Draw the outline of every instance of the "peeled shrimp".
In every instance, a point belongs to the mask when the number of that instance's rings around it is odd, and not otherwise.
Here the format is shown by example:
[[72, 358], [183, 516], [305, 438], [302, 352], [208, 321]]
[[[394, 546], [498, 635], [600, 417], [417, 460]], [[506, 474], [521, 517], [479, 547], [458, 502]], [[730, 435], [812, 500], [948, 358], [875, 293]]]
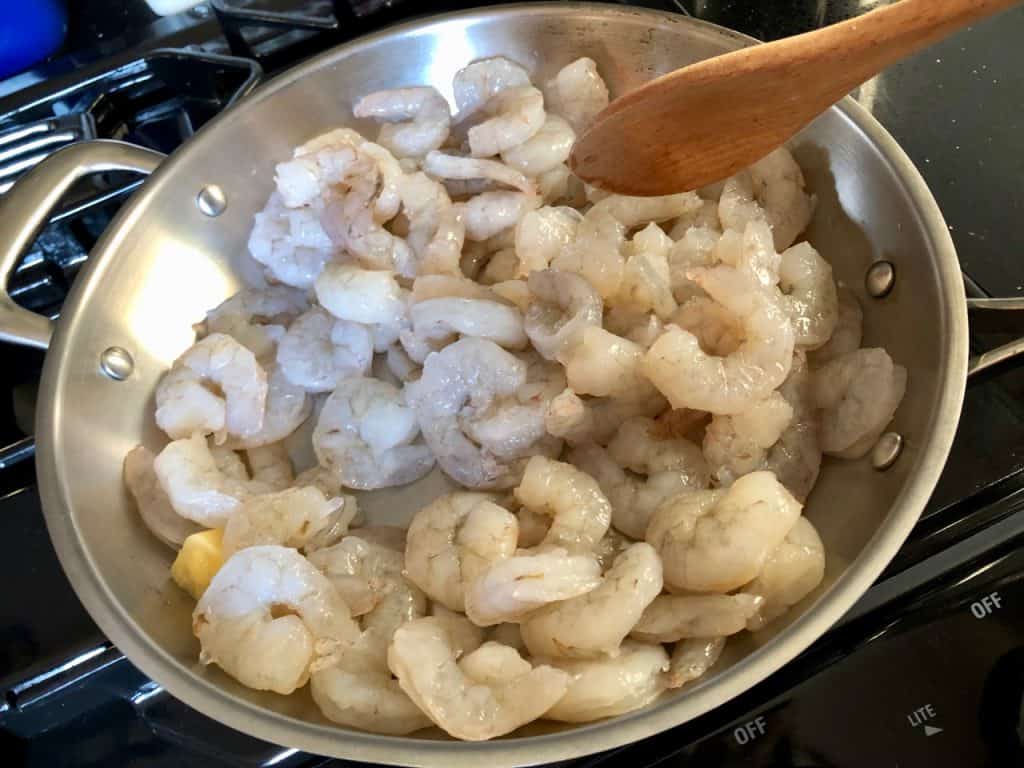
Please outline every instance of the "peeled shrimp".
[[[541, 716], [565, 694], [569, 676], [548, 666], [533, 667], [524, 661], [510, 648], [516, 659], [506, 659], [500, 664], [469, 664], [469, 672], [489, 671], [485, 681], [477, 681], [457, 663], [457, 655], [446, 627], [431, 617], [411, 621], [397, 630], [388, 652], [388, 664], [402, 688], [437, 725], [451, 735], [465, 740], [480, 741], [503, 735]], [[488, 655], [495, 653], [494, 644], [485, 644], [477, 652], [486, 648]]]
[[564, 352], [567, 380], [570, 388], [581, 394], [637, 400], [645, 400], [656, 395], [655, 389], [642, 372], [644, 361], [644, 349], [636, 343], [610, 333], [599, 326], [587, 325], [582, 328], [571, 348]]
[[482, 122], [469, 128], [468, 141], [471, 154], [475, 157], [491, 157], [523, 144], [541, 129], [545, 119], [543, 94], [537, 89], [528, 85], [505, 88], [483, 103], [482, 110], [490, 117]]
[[905, 393], [907, 376], [905, 368], [895, 364], [883, 348], [865, 348], [847, 354], [828, 363], [814, 373], [813, 388], [815, 404], [821, 409], [821, 446], [825, 453], [843, 458], [860, 458], [869, 451], [893, 417]]
[[423, 171], [433, 177], [439, 179], [486, 179], [514, 188], [531, 195], [536, 193], [534, 184], [519, 171], [497, 161], [471, 157], [461, 157], [433, 151], [424, 158]]
[[305, 684], [311, 671], [331, 664], [358, 637], [358, 627], [350, 617], [348, 608], [326, 578], [299, 553], [286, 547], [267, 545], [243, 549], [229, 558], [215, 575], [193, 611], [193, 630], [201, 645], [200, 661], [205, 664], [215, 663], [230, 675], [250, 688], [288, 694]]
[[272, 357], [281, 338], [285, 332], [285, 326], [309, 308], [309, 299], [306, 292], [284, 285], [271, 285], [261, 290], [243, 289], [206, 314], [206, 319], [195, 327], [200, 337], [213, 333], [223, 333], [233, 337], [250, 350], [260, 362]]
[[772, 228], [776, 250], [782, 251], [790, 246], [809, 224], [815, 207], [815, 200], [805, 192], [805, 181], [801, 168], [787, 148], [781, 147], [751, 166], [750, 172], [754, 185], [756, 197], [764, 207], [767, 219]]
[[675, 644], [670, 661], [667, 676], [667, 686], [671, 689], [678, 688], [703, 676], [716, 663], [725, 647], [726, 640], [723, 636], [709, 638], [692, 638], [681, 641]]
[[[249, 350], [226, 334], [214, 333], [199, 341], [177, 360], [171, 375], [166, 377], [157, 388], [156, 423], [175, 440], [196, 433], [205, 434], [216, 433], [223, 440], [223, 431], [242, 437], [259, 431], [263, 423], [263, 414], [267, 396], [267, 374]], [[216, 399], [223, 403], [223, 426], [218, 427], [220, 413]], [[210, 385], [217, 388], [224, 396], [214, 395], [205, 388]]]
[[327, 499], [322, 492], [314, 487], [290, 488], [276, 493], [262, 494], [246, 500], [231, 513], [224, 530], [223, 547], [226, 556], [247, 547], [266, 544], [277, 544], [294, 548], [302, 548], [321, 531], [331, 526], [344, 506], [344, 500], [340, 498]]
[[631, 255], [625, 263], [621, 282], [617, 295], [609, 300], [618, 308], [627, 308], [634, 311], [654, 313], [664, 321], [676, 310], [676, 302], [672, 290], [668, 253], [672, 247], [673, 243], [657, 224], [651, 224], [635, 235], [630, 244]]
[[448, 139], [451, 117], [448, 105], [443, 96], [433, 87], [411, 87], [378, 91], [362, 97], [353, 107], [353, 115], [358, 118], [371, 118], [383, 122], [377, 142], [399, 157], [420, 157], [440, 147]]
[[278, 282], [301, 289], [308, 289], [333, 256], [336, 248], [320, 221], [318, 213], [310, 208], [286, 208], [279, 194], [275, 192], [270, 197], [262, 211], [255, 213], [253, 227], [247, 243], [248, 251], [252, 258], [263, 266], [269, 277]]
[[667, 687], [665, 671], [669, 669], [669, 657], [661, 646], [625, 640], [618, 655], [609, 659], [579, 660], [556, 658], [537, 658], [536, 662], [545, 662], [568, 673], [571, 677], [567, 693], [543, 716], [547, 719], [573, 723], [588, 722], [623, 714], [644, 707], [658, 697]]
[[716, 248], [722, 235], [718, 230], [707, 227], [691, 227], [674, 242], [667, 255], [669, 265], [670, 281], [673, 296], [678, 303], [682, 304], [691, 299], [705, 294], [687, 275], [696, 268], [712, 266], [717, 263]]
[[458, 71], [453, 77], [453, 92], [459, 112], [458, 119], [462, 120], [467, 116], [480, 108], [501, 91], [511, 88], [530, 85], [529, 74], [523, 67], [504, 57], [492, 57], [475, 61]]
[[705, 295], [691, 298], [681, 305], [670, 319], [671, 322], [696, 337], [700, 350], [710, 355], [722, 357], [730, 355], [740, 347], [744, 339], [744, 330], [737, 316]]
[[633, 417], [622, 423], [615, 436], [608, 445], [608, 453], [619, 465], [645, 475], [671, 470], [685, 473], [693, 478], [693, 485], [706, 486], [708, 481], [708, 469], [700, 448], [685, 438], [663, 438], [658, 435], [657, 426], [653, 419], [642, 417]]
[[596, 481], [572, 465], [535, 455], [527, 463], [521, 483], [515, 490], [515, 498], [530, 510], [550, 515], [552, 519], [551, 525], [541, 546], [565, 547], [571, 551], [592, 551], [607, 531], [611, 520], [611, 507]]
[[244, 437], [229, 436], [225, 445], [233, 449], [247, 449], [274, 444], [291, 435], [308, 417], [312, 408], [312, 402], [303, 388], [294, 385], [288, 381], [279, 365], [273, 364], [267, 371], [267, 393], [262, 426], [259, 430]]
[[572, 598], [588, 592], [600, 584], [601, 567], [593, 556], [585, 554], [571, 554], [563, 548], [550, 548], [535, 554], [522, 553], [496, 562], [465, 589], [465, 609], [468, 617], [478, 626], [491, 626], [507, 622], [517, 622], [532, 611], [544, 605]]
[[416, 260], [408, 243], [387, 229], [377, 219], [375, 202], [381, 191], [380, 180], [372, 164], [367, 161], [356, 177], [350, 180], [350, 186], [345, 196], [329, 198], [321, 215], [321, 221], [332, 242], [356, 259], [361, 266], [377, 270], [394, 270], [408, 278], [416, 274]]
[[294, 321], [278, 345], [277, 360], [283, 374], [293, 384], [311, 392], [329, 392], [343, 379], [368, 374], [373, 354], [373, 342], [367, 327], [345, 320], [338, 320], [321, 308], [309, 311]]
[[650, 519], [645, 538], [661, 555], [664, 564], [665, 582], [674, 588], [699, 592], [728, 592], [750, 582], [762, 569], [770, 554], [784, 539], [800, 515], [801, 506], [770, 472], [758, 471], [739, 478], [728, 490], [688, 492], [669, 499], [661, 505]]
[[134, 499], [141, 518], [148, 529], [159, 539], [173, 549], [179, 549], [186, 537], [201, 530], [194, 522], [178, 514], [174, 509], [166, 493], [160, 485], [153, 468], [154, 456], [149, 450], [141, 446], [137, 446], [126, 455], [123, 468], [124, 480]]
[[532, 298], [524, 320], [525, 331], [536, 350], [546, 359], [565, 361], [586, 326], [600, 327], [602, 315], [602, 300], [585, 279], [575, 274], [556, 270], [546, 269], [530, 273], [527, 283]]
[[809, 370], [805, 353], [799, 351], [795, 354], [790, 374], [778, 391], [792, 408], [793, 416], [789, 424], [777, 441], [768, 451], [765, 467], [773, 472], [781, 483], [800, 501], [804, 502], [814, 486], [820, 469], [822, 454], [819, 435], [819, 413], [816, 407], [812, 385], [812, 376]]
[[529, 615], [521, 625], [522, 638], [532, 655], [539, 656], [586, 658], [617, 654], [621, 643], [649, 604], [657, 597], [663, 586], [661, 561], [653, 547], [641, 542], [630, 546], [619, 555], [604, 576], [601, 584], [583, 595], [544, 607]]
[[560, 166], [568, 159], [575, 139], [575, 133], [569, 123], [560, 117], [553, 115], [547, 115], [542, 126], [532, 137], [517, 145], [502, 152], [501, 157], [507, 165], [533, 179]]
[[349, 264], [330, 264], [316, 282], [316, 296], [321, 305], [337, 318], [363, 324], [397, 324], [405, 314], [405, 301], [393, 272], [380, 270], [368, 270]]
[[518, 275], [526, 278], [531, 272], [547, 269], [554, 258], [575, 238], [582, 215], [573, 208], [545, 206], [536, 210], [526, 212], [516, 225], [515, 234], [515, 251], [519, 261]]
[[659, 595], [647, 608], [631, 632], [631, 636], [641, 641], [663, 643], [674, 642], [682, 639], [727, 636], [738, 633], [747, 627], [747, 622], [756, 615], [765, 601], [761, 596], [741, 593], [729, 595]]
[[353, 616], [363, 616], [376, 608], [389, 593], [399, 586], [406, 591], [415, 590], [414, 594], [421, 595], [421, 615], [426, 606], [420, 591], [408, 584], [398, 584], [404, 566], [403, 549], [397, 550], [369, 540], [362, 529], [358, 529], [332, 545], [318, 549], [308, 555], [308, 560], [325, 574], [348, 604]]
[[766, 398], [757, 402], [746, 410], [731, 416], [714, 416], [706, 429], [703, 444], [703, 451], [718, 487], [728, 486], [738, 477], [766, 467], [767, 451], [778, 441], [793, 419], [794, 409], [780, 393], [774, 391]]
[[409, 310], [413, 334], [429, 343], [438, 343], [456, 335], [486, 339], [509, 349], [522, 349], [529, 343], [524, 328], [523, 317], [517, 308], [495, 301], [476, 299], [447, 297], [426, 300], [413, 304]]
[[539, 202], [535, 196], [521, 192], [497, 190], [481, 193], [456, 206], [465, 225], [466, 239], [474, 241], [482, 241], [494, 236], [509, 228], [514, 227], [521, 218]]
[[510, 557], [514, 553], [518, 538], [518, 527], [515, 517], [482, 494], [461, 492], [446, 495], [419, 510], [409, 525], [405, 553], [405, 567], [408, 578], [428, 596], [454, 611], [463, 611], [465, 607], [465, 588], [497, 561]]
[[204, 437], [197, 434], [190, 438], [172, 441], [154, 458], [153, 469], [175, 512], [179, 515], [208, 528], [223, 527], [229, 517], [251, 493], [245, 481], [222, 472]]
[[833, 333], [825, 344], [813, 350], [810, 356], [812, 364], [818, 366], [861, 348], [863, 325], [863, 311], [855, 293], [844, 285], [839, 285], [837, 289], [838, 307], [838, 316]]
[[790, 370], [794, 345], [794, 332], [791, 324], [774, 299], [748, 275], [728, 267], [716, 267], [700, 271], [695, 279], [714, 299], [739, 317], [745, 329], [746, 339], [735, 352], [727, 357], [712, 357], [703, 352], [696, 336], [671, 325], [646, 354], [641, 370], [669, 400], [674, 409], [684, 407], [727, 415], [740, 412], [757, 400], [765, 397], [783, 382]]
[[839, 308], [835, 282], [832, 280], [832, 268], [809, 243], [799, 243], [782, 253], [780, 268], [780, 287], [785, 295], [783, 302], [796, 332], [796, 344], [805, 348], [814, 349], [823, 345], [831, 338], [838, 322]]
[[609, 103], [609, 91], [597, 70], [596, 63], [590, 58], [582, 57], [563, 67], [547, 85], [547, 94], [551, 110], [567, 119], [578, 133], [585, 130]]
[[402, 736], [430, 726], [430, 720], [402, 690], [397, 680], [392, 678], [389, 671], [358, 666], [349, 653], [336, 665], [312, 673], [310, 687], [313, 699], [325, 717], [334, 722], [373, 733]]
[[409, 223], [409, 230], [406, 239], [415, 256], [417, 274], [439, 274], [454, 275], [459, 273], [459, 262], [465, 237], [465, 228], [444, 187], [420, 172], [404, 175], [400, 187], [403, 211]]
[[814, 590], [823, 580], [825, 565], [825, 552], [823, 543], [813, 525], [805, 517], [800, 517], [780, 545], [771, 553], [758, 577], [744, 587], [744, 591], [763, 599], [758, 611], [747, 620], [747, 629], [758, 630], [767, 623], [780, 616]]
[[405, 484], [420, 478], [432, 468], [434, 459], [429, 448], [417, 439], [419, 432], [414, 412], [406, 403], [402, 391], [390, 384], [374, 379], [360, 377], [343, 380], [328, 398], [324, 405], [313, 433], [313, 446], [320, 464], [335, 473], [346, 487], [367, 490]]

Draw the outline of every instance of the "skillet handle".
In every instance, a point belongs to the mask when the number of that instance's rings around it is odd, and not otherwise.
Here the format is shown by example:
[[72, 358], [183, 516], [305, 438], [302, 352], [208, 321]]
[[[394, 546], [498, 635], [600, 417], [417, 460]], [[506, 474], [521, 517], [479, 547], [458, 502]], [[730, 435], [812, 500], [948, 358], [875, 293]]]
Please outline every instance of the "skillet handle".
[[166, 156], [161, 153], [124, 142], [109, 140], [96, 140], [77, 143], [53, 153], [16, 182], [10, 190], [0, 198], [0, 341], [45, 349], [49, 344], [54, 328], [53, 320], [20, 307], [10, 297], [7, 286], [20, 258], [46, 223], [61, 198], [77, 180], [90, 174], [113, 171], [134, 171], [148, 176]]
[[[978, 324], [984, 315], [992, 316], [996, 325], [1002, 325], [1003, 321], [1017, 319], [1019, 328], [1019, 319], [1024, 310], [1024, 298], [967, 298], [968, 311], [978, 320], [972, 320], [972, 325]], [[977, 355], [972, 355], [968, 363], [967, 377], [971, 378], [1007, 361], [1024, 355], [1024, 336], [991, 350]]]

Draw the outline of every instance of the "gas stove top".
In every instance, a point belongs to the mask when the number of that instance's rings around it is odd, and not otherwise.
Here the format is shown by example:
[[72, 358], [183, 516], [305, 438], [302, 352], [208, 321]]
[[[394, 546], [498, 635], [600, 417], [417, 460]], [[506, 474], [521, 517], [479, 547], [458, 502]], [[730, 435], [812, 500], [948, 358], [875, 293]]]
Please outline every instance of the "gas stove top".
[[[1007, 766], [1024, 764], [1024, 391], [1024, 371], [1017, 367], [971, 384], [950, 461], [919, 525], [888, 571], [840, 625], [782, 671], [736, 700], [693, 722], [626, 748], [576, 761], [581, 766], [725, 766], [829, 768], [833, 766]], [[11, 765], [280, 766], [346, 765], [245, 737], [190, 710], [136, 670], [101, 634], [78, 603], [59, 566], [46, 533], [35, 483], [31, 430], [42, 354], [7, 346], [0, 378], [0, 582], [8, 585], [0, 605], [0, 749]], [[268, 76], [340, 41], [425, 12], [416, 0], [214, 0], [173, 16], [156, 17], [141, 0], [129, 0], [114, 14], [103, 0], [71, 1], [69, 33], [60, 54], [33, 69], [0, 82], [0, 194], [39, 160], [66, 143], [94, 137], [118, 138], [168, 152]], [[1024, 168], [1019, 139], [1024, 118], [1024, 8], [960, 34], [869, 82], [854, 94], [896, 137], [923, 173], [941, 206], [956, 242], [970, 296], [1016, 296], [1024, 292], [1024, 197], [1016, 193]], [[9, 287], [19, 304], [56, 317], [68, 287], [101, 231], [139, 181], [109, 173], [77, 186], [25, 257]], [[770, 39], [869, 10], [884, 0], [651, 0], [634, 4], [703, 16]], [[974, 329], [973, 345], [983, 350], [1024, 333], [1023, 322], [1018, 329]], [[482, 4], [444, 0], [430, 5], [432, 13]]]

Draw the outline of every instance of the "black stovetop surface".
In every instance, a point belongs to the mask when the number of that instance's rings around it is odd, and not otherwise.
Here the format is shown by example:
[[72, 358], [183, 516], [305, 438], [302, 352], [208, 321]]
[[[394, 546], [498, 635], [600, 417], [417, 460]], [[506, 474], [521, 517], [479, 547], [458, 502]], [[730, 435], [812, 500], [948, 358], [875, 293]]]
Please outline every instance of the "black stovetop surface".
[[[653, 739], [579, 764], [715, 766], [1023, 765], [1021, 699], [1024, 683], [1024, 590], [1017, 587], [1024, 566], [1018, 545], [1024, 532], [1024, 369], [1011, 369], [970, 386], [951, 458], [920, 524], [888, 572], [844, 623], [776, 676], [712, 714]], [[0, 373], [0, 583], [7, 585], [0, 603], [0, 750], [4, 763], [38, 766], [316, 765], [324, 760], [244, 737], [197, 714], [148, 681], [111, 647], [80, 606], [57, 562], [43, 522], [31, 461], [31, 426], [41, 353], [6, 347]], [[1024, 156], [1019, 139], [1024, 124], [1024, 8], [972, 28], [888, 71], [855, 94], [901, 143], [928, 181], [948, 221], [972, 294], [1011, 297], [1024, 293]], [[248, 56], [255, 55], [265, 72], [394, 19], [481, 3], [360, 3], [328, 33], [305, 30], [276, 47], [279, 33], [235, 23], [227, 39], [209, 6], [161, 20], [139, 0], [121, 3], [116, 13], [102, 0], [71, 0], [69, 36], [60, 54], [33, 70], [0, 83], [0, 143], [5, 129], [97, 101], [93, 92], [53, 101], [54, 92], [119, 67], [153, 74], [145, 120], [117, 100], [102, 102], [95, 134], [128, 138], [168, 152], [217, 110], [218, 103], [251, 86]], [[83, 191], [65, 216], [45, 230], [12, 285], [20, 302], [52, 315], [93, 242], [128, 190], [116, 179]], [[769, 14], [758, 13], [756, 0], [655, 0], [634, 4], [673, 9], [730, 7], [733, 25], [766, 38], [791, 30], [796, 16], [781, 14], [780, 7], [816, 5], [815, 0], [779, 0]], [[214, 66], [226, 90], [197, 97], [183, 91], [182, 67]], [[820, 17], [833, 22], [879, 5], [879, 0], [817, 1]], [[299, 0], [219, 0], [220, 8], [301, 8]], [[972, 340], [979, 349], [993, 346], [1007, 337], [978, 333]], [[196, 62], [197, 51], [241, 59]], [[331, 2], [319, 2], [314, 16], [330, 20]], [[154, 56], [146, 51], [166, 47], [191, 49]], [[152, 108], [157, 101], [174, 105], [166, 114]]]

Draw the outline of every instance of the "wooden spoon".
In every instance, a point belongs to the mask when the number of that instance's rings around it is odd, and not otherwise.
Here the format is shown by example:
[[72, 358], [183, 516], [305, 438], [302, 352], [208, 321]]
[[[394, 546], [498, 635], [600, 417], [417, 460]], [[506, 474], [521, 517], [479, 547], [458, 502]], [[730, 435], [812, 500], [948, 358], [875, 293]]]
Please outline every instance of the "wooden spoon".
[[602, 189], [630, 195], [660, 195], [699, 188], [732, 175], [777, 148], [857, 86], [895, 62], [977, 20], [1017, 4], [1017, 0], [903, 0], [853, 19], [802, 35], [743, 49], [694, 64], [656, 79], [612, 102], [575, 144], [569, 163], [576, 176]]

